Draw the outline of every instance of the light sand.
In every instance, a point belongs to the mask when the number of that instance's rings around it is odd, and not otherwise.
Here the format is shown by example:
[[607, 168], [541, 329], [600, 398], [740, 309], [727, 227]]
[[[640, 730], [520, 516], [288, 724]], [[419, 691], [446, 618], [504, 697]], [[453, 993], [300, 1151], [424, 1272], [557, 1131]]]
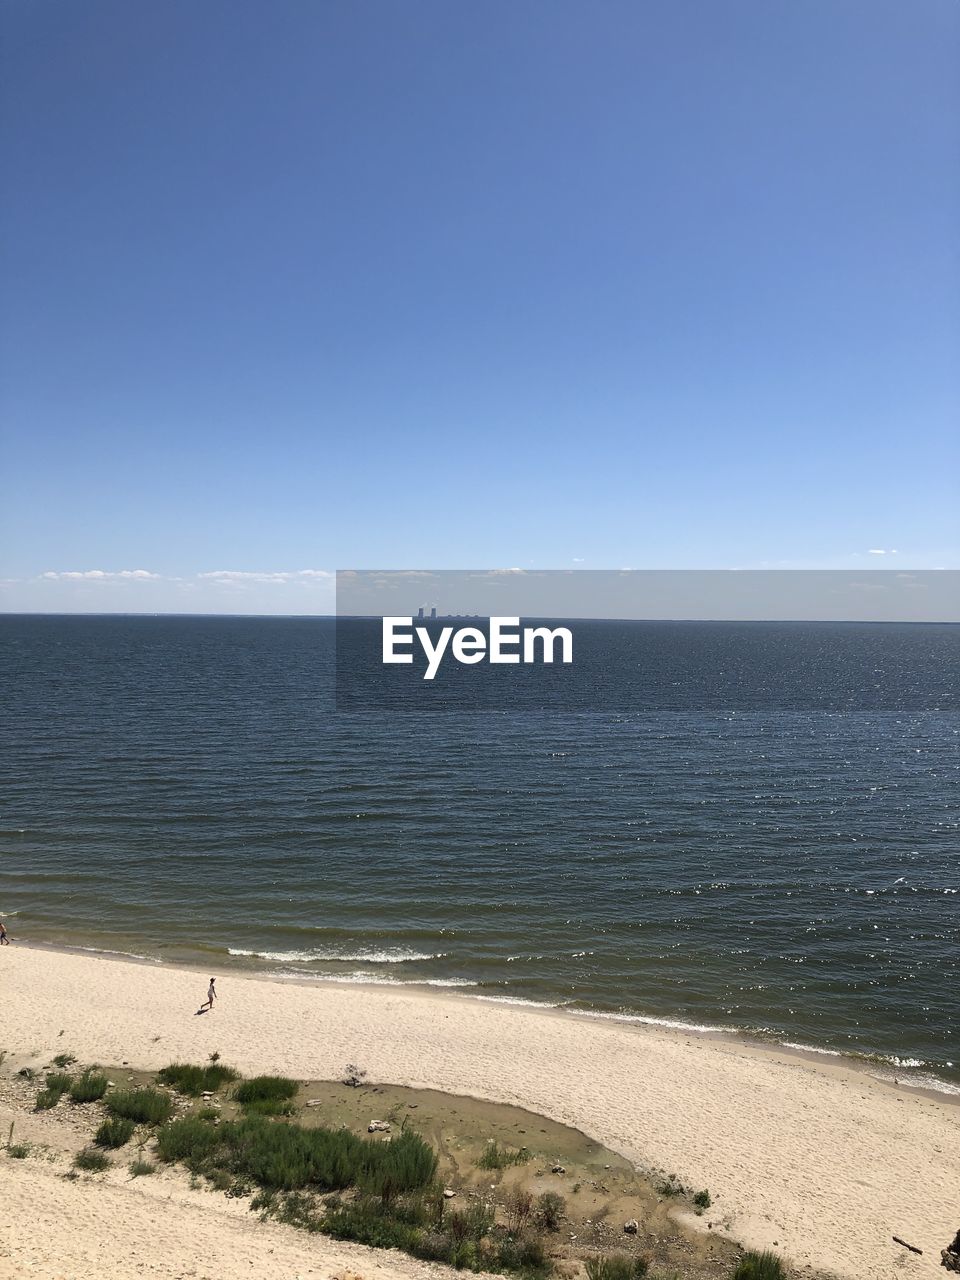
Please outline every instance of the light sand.
[[[348, 1060], [367, 1070], [370, 1078], [478, 1096], [522, 1106], [583, 1130], [642, 1166], [663, 1168], [714, 1196], [709, 1217], [751, 1247], [775, 1247], [795, 1262], [858, 1280], [943, 1276], [938, 1255], [960, 1225], [960, 1107], [897, 1088], [848, 1067], [810, 1061], [736, 1041], [404, 989], [279, 982], [219, 974], [220, 1001], [212, 1014], [194, 1016], [206, 990], [205, 973], [13, 946], [0, 953], [1, 1047], [15, 1064], [43, 1065], [64, 1048], [87, 1060], [153, 1069], [175, 1059], [202, 1061], [215, 1050], [245, 1073], [279, 1071], [302, 1078], [338, 1078]], [[407, 1259], [300, 1238], [198, 1199], [158, 1202], [133, 1184], [94, 1189], [64, 1182], [35, 1162], [16, 1162], [0, 1159], [0, 1275], [57, 1276], [214, 1275], [221, 1280], [252, 1273], [245, 1251], [258, 1255], [266, 1276], [331, 1275], [349, 1254], [365, 1275], [424, 1276], [433, 1270]], [[923, 1257], [908, 1253], [890, 1240], [894, 1233], [925, 1250]], [[147, 1221], [159, 1232], [157, 1247], [146, 1240]], [[264, 1254], [269, 1248], [289, 1250], [289, 1259]], [[173, 1251], [162, 1269], [156, 1248]], [[124, 1244], [124, 1221], [137, 1236]]]

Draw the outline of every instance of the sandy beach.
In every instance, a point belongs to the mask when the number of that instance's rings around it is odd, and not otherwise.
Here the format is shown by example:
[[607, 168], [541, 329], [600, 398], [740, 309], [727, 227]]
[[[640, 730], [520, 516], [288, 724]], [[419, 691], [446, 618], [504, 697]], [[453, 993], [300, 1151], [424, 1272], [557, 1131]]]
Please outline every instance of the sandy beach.
[[[356, 1062], [376, 1080], [512, 1103], [576, 1127], [641, 1167], [666, 1169], [713, 1194], [712, 1219], [750, 1248], [775, 1247], [796, 1265], [856, 1280], [940, 1276], [939, 1253], [960, 1225], [960, 1106], [894, 1086], [834, 1060], [812, 1061], [737, 1040], [583, 1017], [412, 989], [303, 983], [219, 974], [220, 1001], [211, 1015], [194, 1016], [206, 990], [205, 973], [14, 945], [1, 955], [4, 1073], [46, 1064], [65, 1047], [85, 1060], [155, 1069], [172, 1060], [202, 1061], [215, 1050], [245, 1073], [279, 1071], [299, 1078], [338, 1079], [346, 1062]], [[172, 1191], [161, 1203], [136, 1186], [111, 1185], [98, 1195], [35, 1162], [0, 1160], [0, 1276], [207, 1275], [202, 1260], [216, 1257], [218, 1280], [246, 1273], [273, 1248], [267, 1275], [330, 1274], [346, 1268], [372, 1275], [423, 1276], [433, 1269], [412, 1259], [327, 1241], [303, 1243], [291, 1229], [263, 1223], [219, 1198]], [[924, 1250], [920, 1257], [893, 1243], [894, 1234]]]

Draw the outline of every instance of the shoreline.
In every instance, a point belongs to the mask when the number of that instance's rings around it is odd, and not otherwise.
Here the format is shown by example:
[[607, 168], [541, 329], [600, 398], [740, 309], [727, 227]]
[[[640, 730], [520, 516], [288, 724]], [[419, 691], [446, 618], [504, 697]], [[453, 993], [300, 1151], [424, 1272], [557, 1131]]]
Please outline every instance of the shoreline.
[[[450, 998], [515, 1008], [573, 1019], [611, 1023], [625, 1027], [649, 1028], [656, 1032], [736, 1042], [751, 1050], [783, 1055], [824, 1067], [833, 1065], [864, 1074], [882, 1085], [960, 1107], [960, 1085], [939, 1075], [925, 1064], [920, 1069], [881, 1055], [873, 1055], [783, 1041], [736, 1028], [698, 1024], [651, 1015], [612, 1012], [508, 996], [479, 993], [458, 982], [341, 977], [335, 975], [228, 965], [223, 974], [257, 982], [354, 989], [358, 991], [413, 991], [425, 997]], [[172, 960], [77, 944], [18, 941], [13, 944], [23, 949], [91, 957], [148, 967], [206, 973], [206, 967], [197, 960]], [[923, 1075], [912, 1079], [896, 1072], [923, 1071]]]
[[[462, 1000], [458, 993], [421, 988], [279, 980], [263, 975], [228, 975], [220, 980], [220, 1003], [210, 1016], [194, 1016], [205, 986], [200, 970], [16, 943], [3, 951], [0, 977], [7, 1014], [3, 1043], [9, 1068], [43, 1064], [63, 1048], [87, 1061], [128, 1062], [151, 1071], [173, 1060], [202, 1061], [215, 1050], [246, 1074], [281, 1071], [297, 1078], [337, 1079], [346, 1061], [356, 1061], [374, 1080], [471, 1096], [521, 1107], [580, 1130], [645, 1170], [663, 1169], [711, 1190], [725, 1233], [753, 1248], [776, 1248], [795, 1263], [856, 1280], [887, 1280], [893, 1266], [905, 1277], [937, 1276], [939, 1253], [956, 1231], [956, 1188], [960, 1183], [960, 1111], [945, 1097], [896, 1086], [842, 1061], [700, 1033], [488, 1001]], [[915, 1242], [925, 1251], [916, 1258], [890, 1242], [894, 1234]]]

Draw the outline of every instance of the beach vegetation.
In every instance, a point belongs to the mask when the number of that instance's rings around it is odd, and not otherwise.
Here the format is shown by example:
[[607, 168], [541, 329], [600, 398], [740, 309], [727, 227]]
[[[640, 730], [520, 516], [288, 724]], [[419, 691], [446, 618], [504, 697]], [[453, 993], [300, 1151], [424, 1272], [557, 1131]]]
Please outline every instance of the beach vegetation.
[[712, 1200], [708, 1189], [704, 1189], [693, 1195], [693, 1204], [697, 1212], [701, 1213], [712, 1205]]
[[184, 1163], [191, 1172], [197, 1172], [204, 1166], [219, 1143], [218, 1130], [208, 1123], [192, 1116], [188, 1116], [170, 1122], [159, 1130], [157, 1136], [158, 1155], [162, 1161], [169, 1163]]
[[504, 1206], [508, 1216], [509, 1230], [512, 1234], [519, 1234], [523, 1232], [527, 1225], [533, 1210], [534, 1198], [531, 1192], [524, 1187], [514, 1186], [507, 1193]]
[[216, 1092], [225, 1084], [234, 1082], [240, 1078], [238, 1072], [218, 1061], [204, 1066], [190, 1064], [174, 1063], [162, 1068], [158, 1074], [158, 1080], [184, 1095], [197, 1097], [206, 1092]]
[[530, 1159], [530, 1153], [524, 1146], [517, 1150], [509, 1150], [491, 1138], [477, 1163], [478, 1168], [490, 1170], [501, 1170], [508, 1167], [525, 1163]]
[[[515, 1192], [508, 1208], [509, 1226], [497, 1226], [493, 1206], [481, 1201], [446, 1213], [436, 1152], [411, 1129], [381, 1142], [363, 1138], [346, 1129], [310, 1128], [253, 1114], [215, 1126], [193, 1115], [174, 1119], [157, 1131], [157, 1147], [160, 1160], [185, 1164], [192, 1174], [229, 1195], [254, 1192], [250, 1207], [284, 1223], [374, 1247], [397, 1248], [414, 1256], [472, 1270], [510, 1270], [535, 1279], [551, 1270], [542, 1240], [527, 1229], [538, 1203], [526, 1190]], [[256, 1085], [252, 1102], [277, 1100], [257, 1096], [262, 1086]], [[546, 1207], [550, 1220], [559, 1207], [552, 1200]]]
[[54, 1056], [53, 1060], [53, 1064], [61, 1069], [73, 1065], [77, 1062], [77, 1058], [72, 1054], [68, 1052], [62, 1052]]
[[257, 1115], [267, 1117], [286, 1117], [294, 1115], [297, 1109], [293, 1102], [267, 1098], [261, 1098], [248, 1101], [241, 1106], [245, 1115]]
[[21, 1143], [9, 1144], [6, 1149], [9, 1157], [16, 1159], [24, 1159], [29, 1155], [30, 1149], [29, 1144]]
[[133, 1135], [135, 1127], [133, 1120], [124, 1117], [112, 1116], [103, 1121], [98, 1128], [94, 1137], [94, 1144], [99, 1147], [114, 1149], [124, 1146]]
[[670, 1197], [679, 1196], [684, 1193], [684, 1188], [675, 1175], [671, 1174], [667, 1179], [663, 1179], [658, 1183], [656, 1188], [658, 1193], [664, 1197]]
[[601, 1255], [586, 1259], [584, 1264], [589, 1280], [638, 1280], [649, 1275], [651, 1260], [647, 1255], [632, 1256], [620, 1254]]
[[278, 1104], [286, 1102], [295, 1097], [299, 1087], [296, 1081], [287, 1077], [279, 1076], [261, 1075], [243, 1081], [234, 1092], [234, 1099], [243, 1107], [259, 1107], [262, 1114], [278, 1114], [262, 1104]]
[[367, 1076], [367, 1071], [362, 1069], [356, 1064], [352, 1063], [348, 1063], [344, 1069], [343, 1083], [351, 1087], [358, 1088], [362, 1085]]
[[114, 1091], [107, 1095], [105, 1105], [113, 1116], [127, 1119], [133, 1122], [155, 1125], [164, 1123], [170, 1118], [173, 1108], [172, 1100], [168, 1095], [156, 1089], [145, 1087], [136, 1089]]
[[72, 1083], [71, 1077], [65, 1072], [47, 1073], [45, 1088], [38, 1093], [35, 1103], [35, 1110], [47, 1110], [57, 1105], [64, 1093], [70, 1090]]
[[755, 1252], [751, 1251], [743, 1255], [732, 1274], [731, 1280], [787, 1280], [787, 1273], [780, 1257], [771, 1251]]
[[[533, 1234], [527, 1234], [516, 1237], [508, 1234], [497, 1241], [493, 1259], [493, 1269], [520, 1273], [529, 1277], [540, 1277], [548, 1275], [552, 1269], [542, 1238]], [[484, 1269], [488, 1269], [491, 1264], [485, 1263]]]
[[205, 1106], [198, 1109], [196, 1113], [196, 1118], [200, 1120], [210, 1122], [219, 1119], [221, 1115], [220, 1108], [211, 1106]]
[[565, 1215], [566, 1203], [564, 1197], [554, 1192], [544, 1192], [537, 1199], [534, 1206], [534, 1221], [539, 1229], [545, 1231], [557, 1231], [562, 1220]]
[[129, 1170], [131, 1177], [137, 1177], [153, 1175], [156, 1171], [157, 1167], [154, 1163], [141, 1157], [139, 1157], [130, 1163]]
[[86, 1172], [103, 1172], [112, 1166], [112, 1162], [103, 1152], [93, 1148], [86, 1148], [77, 1153], [73, 1162], [75, 1168]]
[[91, 1068], [71, 1080], [69, 1092], [72, 1102], [79, 1105], [86, 1104], [100, 1100], [106, 1092], [109, 1084], [107, 1076]]

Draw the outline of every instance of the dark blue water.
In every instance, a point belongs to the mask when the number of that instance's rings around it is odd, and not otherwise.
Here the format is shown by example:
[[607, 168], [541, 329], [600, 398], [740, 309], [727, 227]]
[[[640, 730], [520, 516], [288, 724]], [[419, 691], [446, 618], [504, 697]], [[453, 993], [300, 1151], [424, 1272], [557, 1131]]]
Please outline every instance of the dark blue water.
[[[960, 982], [960, 721], [955, 706], [960, 627], [790, 624], [588, 624], [587, 641], [607, 686], [625, 680], [621, 712], [551, 699], [548, 712], [520, 699], [510, 711], [334, 712], [334, 623], [315, 619], [4, 617], [0, 618], [0, 910], [15, 938], [82, 945], [169, 960], [195, 960], [357, 981], [426, 982], [477, 995], [741, 1030], [799, 1044], [896, 1061], [899, 1074], [960, 1081], [955, 1005]], [[741, 673], [720, 697], [704, 655], [715, 672]]]

